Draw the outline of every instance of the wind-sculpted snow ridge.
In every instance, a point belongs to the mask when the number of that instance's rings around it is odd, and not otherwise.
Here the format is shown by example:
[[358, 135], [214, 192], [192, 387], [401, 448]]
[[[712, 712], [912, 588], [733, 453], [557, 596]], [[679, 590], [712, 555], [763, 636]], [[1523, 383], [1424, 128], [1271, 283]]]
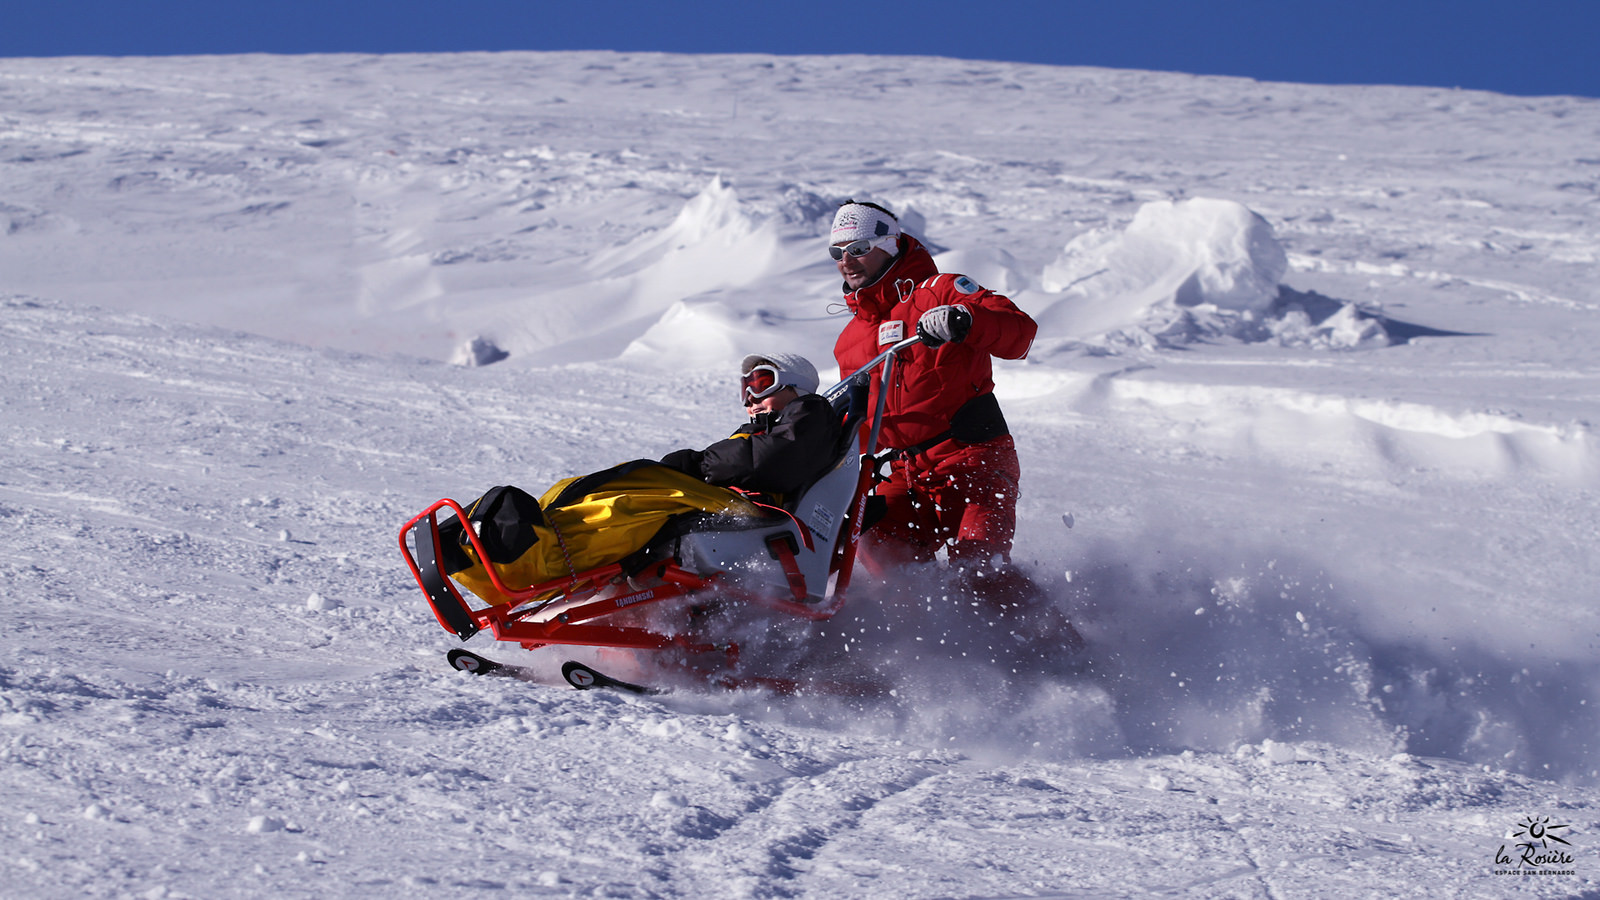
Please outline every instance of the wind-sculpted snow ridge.
[[[631, 343], [675, 308], [713, 295], [737, 322], [780, 312], [806, 347], [823, 339], [804, 322], [824, 317], [838, 285], [819, 243], [833, 204], [847, 196], [877, 197], [905, 214], [907, 229], [958, 255], [947, 262], [1017, 293], [1046, 319], [1062, 319], [1040, 342], [1099, 340], [1113, 351], [1235, 337], [1312, 347], [1379, 346], [1404, 339], [1372, 332], [1372, 318], [1420, 287], [1468, 286], [1577, 312], [1594, 306], [1586, 275], [1600, 247], [1585, 224], [1595, 176], [1586, 144], [1598, 106], [1576, 98], [1510, 98], [1422, 89], [1320, 88], [1142, 73], [922, 59], [701, 57], [595, 53], [144, 60], [4, 61], [8, 182], [0, 260], [11, 289], [153, 313], [206, 310], [207, 321], [316, 345], [477, 361], [461, 349], [474, 337], [543, 361], [651, 356], [676, 333]], [[1331, 297], [1358, 322], [1254, 322], [1217, 297], [1146, 320], [1089, 322], [1052, 292], [1126, 277], [1081, 269], [1120, 239], [1124, 264], [1179, 259], [1210, 240], [1130, 247], [1126, 229], [1155, 211], [1234, 203], [1268, 221], [1292, 263], [1293, 289]], [[1178, 282], [1222, 296], [1220, 269], [1177, 267]], [[916, 104], [918, 127], [889, 126], [883, 103]], [[1443, 315], [1416, 320], [1423, 327], [1474, 331]], [[1309, 127], [1340, 138], [1313, 146], [1294, 139]], [[1237, 283], [1272, 274], [1260, 252]], [[75, 238], [97, 243], [93, 259], [70, 251]], [[671, 234], [706, 238], [665, 247]]]
[[772, 229], [755, 225], [740, 209], [736, 192], [716, 178], [710, 185], [688, 201], [670, 224], [613, 247], [598, 249], [585, 263], [584, 274], [563, 285], [542, 284], [534, 316], [519, 308], [498, 326], [508, 347], [515, 352], [537, 352], [546, 362], [614, 358], [686, 299], [749, 283], [767, 273], [778, 247]]
[[[781, 209], [757, 220], [736, 191], [717, 178], [686, 204], [668, 228], [597, 255], [592, 264], [603, 276], [599, 288], [621, 281], [628, 284], [629, 298], [618, 307], [625, 313], [639, 308], [641, 331], [620, 353], [626, 359], [677, 368], [686, 357], [702, 365], [718, 362], [731, 367], [755, 346], [803, 350], [815, 359], [823, 361], [827, 326], [821, 317], [806, 310], [794, 291], [776, 288], [784, 276], [819, 257], [820, 238], [780, 236], [777, 226], [787, 209], [797, 215], [819, 215], [817, 204], [786, 200]], [[620, 354], [602, 345], [596, 355], [606, 359]], [[797, 223], [802, 231], [816, 221]], [[831, 216], [831, 208], [819, 214]]]
[[1587, 422], [1544, 423], [1527, 421], [1516, 415], [1479, 409], [1454, 411], [1412, 402], [1253, 385], [1224, 386], [1119, 377], [1104, 383], [1105, 400], [1119, 408], [1171, 422], [1182, 422], [1186, 439], [1207, 444], [1239, 446], [1301, 466], [1334, 465], [1375, 478], [1395, 469], [1421, 470], [1464, 479], [1503, 479], [1529, 476], [1589, 487], [1600, 485], [1600, 440]]

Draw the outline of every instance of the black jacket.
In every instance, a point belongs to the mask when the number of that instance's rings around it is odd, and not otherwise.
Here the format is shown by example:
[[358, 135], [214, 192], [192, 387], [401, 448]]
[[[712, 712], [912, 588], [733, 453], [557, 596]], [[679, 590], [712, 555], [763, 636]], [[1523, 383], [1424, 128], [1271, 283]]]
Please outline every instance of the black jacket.
[[818, 394], [802, 395], [774, 414], [763, 414], [737, 429], [733, 435], [700, 451], [688, 449], [675, 451], [662, 458], [661, 462], [713, 484], [772, 494], [788, 493], [809, 484], [833, 462], [841, 434], [841, 424], [828, 401]]

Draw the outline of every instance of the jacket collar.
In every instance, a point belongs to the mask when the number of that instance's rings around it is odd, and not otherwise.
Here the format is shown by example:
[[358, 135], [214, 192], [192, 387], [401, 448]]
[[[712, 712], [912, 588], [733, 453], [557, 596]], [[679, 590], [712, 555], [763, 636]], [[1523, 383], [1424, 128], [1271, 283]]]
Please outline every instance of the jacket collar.
[[903, 233], [899, 240], [899, 252], [894, 261], [877, 280], [854, 291], [850, 290], [847, 283], [843, 285], [846, 303], [853, 314], [860, 318], [875, 321], [883, 317], [910, 292], [904, 283], [909, 280], [911, 288], [937, 273], [937, 267], [925, 247], [916, 238]]

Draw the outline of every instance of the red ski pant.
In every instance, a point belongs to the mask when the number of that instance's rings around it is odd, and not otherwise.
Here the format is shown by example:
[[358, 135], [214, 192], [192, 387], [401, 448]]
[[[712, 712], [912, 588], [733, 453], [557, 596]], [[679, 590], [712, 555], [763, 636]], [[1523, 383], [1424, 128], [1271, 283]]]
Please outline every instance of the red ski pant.
[[939, 547], [946, 546], [950, 560], [986, 567], [996, 557], [1008, 562], [1016, 527], [1015, 507], [1019, 493], [1020, 466], [1011, 435], [1005, 435], [987, 442], [963, 445], [950, 442], [936, 446], [931, 453], [896, 461], [890, 479], [879, 486], [876, 493], [888, 503], [884, 517], [864, 537], [864, 560], [870, 568], [880, 570], [896, 563], [930, 561]]

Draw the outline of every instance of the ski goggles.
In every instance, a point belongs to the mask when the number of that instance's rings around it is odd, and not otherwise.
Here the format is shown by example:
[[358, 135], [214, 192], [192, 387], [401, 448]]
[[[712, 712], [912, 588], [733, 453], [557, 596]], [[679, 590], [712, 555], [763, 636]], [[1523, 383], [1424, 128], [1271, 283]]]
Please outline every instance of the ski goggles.
[[866, 255], [876, 248], [896, 239], [892, 234], [880, 238], [856, 240], [842, 246], [832, 245], [828, 246], [828, 253], [835, 260], [842, 260], [846, 254], [853, 258], [858, 258]]
[[741, 380], [741, 399], [751, 403], [772, 395], [784, 387], [779, 382], [778, 369], [771, 365], [759, 365], [744, 374]]

